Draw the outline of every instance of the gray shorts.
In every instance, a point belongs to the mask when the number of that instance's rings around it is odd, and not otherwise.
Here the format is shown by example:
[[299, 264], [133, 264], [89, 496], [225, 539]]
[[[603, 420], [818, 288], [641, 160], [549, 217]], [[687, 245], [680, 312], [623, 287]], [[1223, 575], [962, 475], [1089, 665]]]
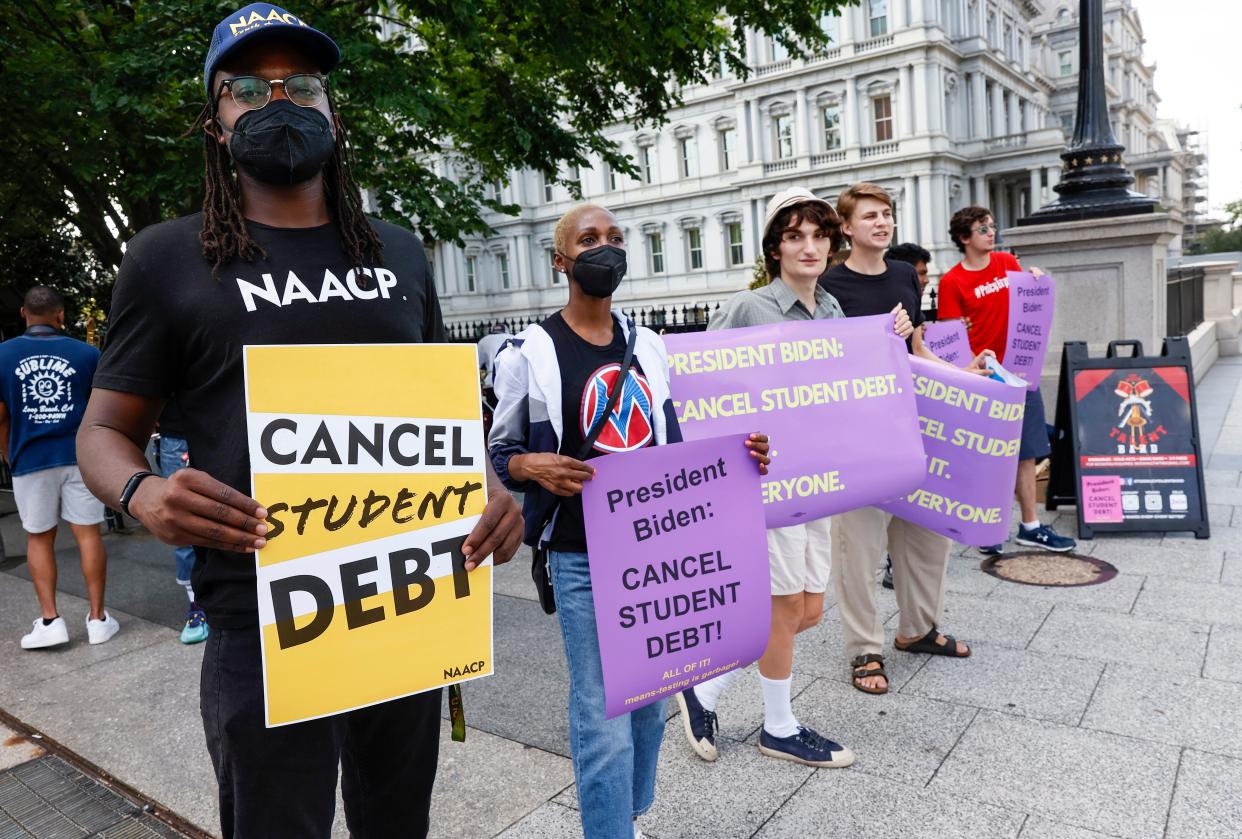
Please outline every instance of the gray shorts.
[[105, 508], [89, 491], [83, 482], [78, 466], [70, 465], [41, 470], [13, 477], [14, 496], [23, 528], [30, 533], [37, 534], [46, 532], [56, 527], [61, 516], [71, 524], [86, 525], [98, 524], [104, 520]]

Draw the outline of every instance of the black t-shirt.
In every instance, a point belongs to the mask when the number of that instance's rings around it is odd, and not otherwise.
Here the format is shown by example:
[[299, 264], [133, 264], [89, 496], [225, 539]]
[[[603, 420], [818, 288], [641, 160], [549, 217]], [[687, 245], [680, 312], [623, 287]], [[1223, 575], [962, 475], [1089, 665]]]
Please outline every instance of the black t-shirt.
[[[199, 244], [201, 213], [146, 228], [129, 242], [114, 291], [108, 340], [93, 387], [175, 399], [195, 466], [247, 495], [251, 493], [243, 384], [242, 346], [255, 344], [412, 343], [444, 340], [441, 313], [421, 243], [411, 232], [378, 220], [370, 221], [384, 245], [381, 265], [362, 266], [363, 283], [342, 248], [335, 225], [285, 230], [247, 221], [251, 236], [268, 256], [254, 263], [238, 261], [223, 265], [215, 278]], [[192, 579], [196, 595], [213, 627], [242, 628], [258, 626], [254, 556], [196, 547], [197, 560]]]
[[[561, 372], [563, 425], [559, 454], [578, 459], [587, 435], [606, 407], [609, 392], [625, 354], [626, 342], [619, 324], [614, 320], [613, 340], [606, 346], [593, 345], [576, 334], [558, 311], [546, 319], [541, 326], [552, 336]], [[622, 391], [610, 416], [585, 460], [606, 454], [642, 448], [655, 443], [651, 388], [635, 355]], [[549, 545], [555, 551], [587, 551], [581, 495], [563, 497]]]
[[819, 279], [819, 284], [837, 299], [847, 317], [887, 314], [900, 302], [916, 328], [924, 322], [919, 281], [915, 268], [907, 263], [885, 259], [886, 271], [877, 275], [861, 274], [849, 268], [843, 263], [828, 269]]

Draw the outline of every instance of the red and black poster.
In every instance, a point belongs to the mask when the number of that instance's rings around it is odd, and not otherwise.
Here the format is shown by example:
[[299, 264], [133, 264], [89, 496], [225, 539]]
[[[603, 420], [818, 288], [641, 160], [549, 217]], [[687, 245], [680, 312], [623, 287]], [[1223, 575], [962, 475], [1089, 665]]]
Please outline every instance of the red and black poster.
[[1116, 347], [1134, 342], [1115, 342], [1106, 358], [1090, 359], [1084, 343], [1066, 343], [1057, 408], [1057, 428], [1047, 506], [1054, 510], [1059, 503], [1077, 506], [1080, 537], [1089, 539], [1095, 531], [1192, 531], [1207, 539], [1208, 527], [1189, 352], [1183, 339], [1169, 339], [1161, 357], [1143, 357], [1137, 345], [1134, 357], [1117, 357]]

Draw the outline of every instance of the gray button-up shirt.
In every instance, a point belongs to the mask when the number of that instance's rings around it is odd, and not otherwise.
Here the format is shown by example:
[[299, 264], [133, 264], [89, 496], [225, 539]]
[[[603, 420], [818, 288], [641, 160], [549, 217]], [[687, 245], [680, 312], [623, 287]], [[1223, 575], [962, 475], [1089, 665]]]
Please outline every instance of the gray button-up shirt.
[[815, 312], [810, 312], [793, 289], [780, 278], [776, 278], [767, 285], [756, 290], [746, 290], [738, 293], [713, 315], [707, 328], [713, 330], [771, 324], [789, 321], [842, 318], [845, 314], [834, 296], [816, 283], [815, 290]]

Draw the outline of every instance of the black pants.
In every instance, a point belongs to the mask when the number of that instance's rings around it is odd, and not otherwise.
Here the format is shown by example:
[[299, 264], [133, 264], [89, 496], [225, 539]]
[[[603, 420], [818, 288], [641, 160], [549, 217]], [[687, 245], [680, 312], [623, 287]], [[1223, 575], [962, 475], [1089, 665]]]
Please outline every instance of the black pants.
[[348, 828], [355, 839], [424, 837], [428, 834], [430, 801], [438, 757], [441, 691], [437, 690], [327, 718], [267, 729], [264, 720], [259, 630], [221, 630], [213, 627], [206, 643], [200, 687], [200, 706], [209, 750], [219, 787], [220, 816], [223, 839], [329, 838], [334, 815], [338, 764], [342, 772], [342, 790]]

